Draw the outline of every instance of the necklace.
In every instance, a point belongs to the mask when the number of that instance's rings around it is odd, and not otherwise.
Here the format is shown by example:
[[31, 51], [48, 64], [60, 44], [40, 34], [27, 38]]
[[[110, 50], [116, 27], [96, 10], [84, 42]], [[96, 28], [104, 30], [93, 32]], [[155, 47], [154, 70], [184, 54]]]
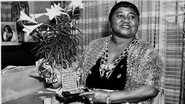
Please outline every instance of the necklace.
[[113, 72], [115, 68], [122, 59], [126, 56], [127, 56], [128, 52], [128, 51], [130, 47], [131, 46], [137, 42], [135, 40], [137, 39], [134, 39], [128, 43], [127, 46], [119, 56], [114, 60], [113, 61], [111, 64], [107, 64], [109, 56], [109, 47], [108, 49], [109, 44], [105, 49], [105, 51], [104, 51], [102, 56], [101, 58], [99, 71], [100, 75], [101, 78], [105, 77], [105, 78], [109, 79], [109, 78]]

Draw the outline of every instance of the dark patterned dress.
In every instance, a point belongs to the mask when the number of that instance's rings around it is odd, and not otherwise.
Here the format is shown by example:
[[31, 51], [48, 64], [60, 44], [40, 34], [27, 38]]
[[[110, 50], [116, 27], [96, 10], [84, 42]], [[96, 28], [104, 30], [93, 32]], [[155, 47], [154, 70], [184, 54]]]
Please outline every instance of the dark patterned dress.
[[100, 62], [101, 58], [97, 61], [96, 65], [94, 66], [93, 67], [91, 70], [92, 73], [88, 76], [86, 82], [86, 86], [89, 88], [106, 89], [113, 90], [123, 90], [125, 86], [126, 80], [126, 57], [124, 57], [118, 64], [115, 68], [113, 72], [112, 73], [109, 78], [106, 78], [105, 75], [103, 76], [100, 75], [100, 71], [98, 70], [100, 66]]

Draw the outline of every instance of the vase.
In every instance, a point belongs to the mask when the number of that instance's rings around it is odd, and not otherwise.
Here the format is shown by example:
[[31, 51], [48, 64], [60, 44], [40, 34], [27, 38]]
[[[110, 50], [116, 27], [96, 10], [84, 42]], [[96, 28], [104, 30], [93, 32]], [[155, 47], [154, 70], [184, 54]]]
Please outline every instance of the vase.
[[62, 75], [62, 71], [61, 71], [62, 69], [57, 66], [53, 66], [53, 67], [50, 65], [45, 61], [43, 60], [45, 59], [39, 59], [36, 63], [36, 67], [38, 71], [40, 77], [44, 80], [47, 87], [56, 88], [58, 88], [62, 86], [62, 82], [60, 81], [62, 81], [61, 77]]
[[[69, 66], [66, 68], [61, 67], [61, 65], [53, 65], [53, 67], [50, 65], [45, 61], [43, 60], [45, 59], [41, 59], [36, 62], [36, 66], [38, 70], [38, 72], [41, 78], [43, 78], [47, 86], [48, 84], [48, 87], [57, 88], [61, 87], [62, 89], [62, 74], [64, 77], [64, 74], [69, 73], [73, 74], [76, 78], [76, 81], [77, 87], [80, 87], [80, 82], [79, 82], [81, 75], [80, 71], [78, 70], [74, 70], [77, 69], [78, 65], [78, 62], [74, 62], [70, 68]], [[74, 74], [75, 72], [75, 76]]]

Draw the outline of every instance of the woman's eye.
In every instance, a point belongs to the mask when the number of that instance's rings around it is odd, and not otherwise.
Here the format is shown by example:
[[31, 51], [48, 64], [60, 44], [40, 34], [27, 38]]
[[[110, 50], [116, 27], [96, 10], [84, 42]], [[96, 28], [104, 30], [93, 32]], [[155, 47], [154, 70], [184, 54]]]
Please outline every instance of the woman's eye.
[[133, 15], [132, 15], [128, 17], [131, 19], [135, 19], [137, 17]]
[[118, 18], [122, 18], [124, 16], [120, 14], [117, 15]]

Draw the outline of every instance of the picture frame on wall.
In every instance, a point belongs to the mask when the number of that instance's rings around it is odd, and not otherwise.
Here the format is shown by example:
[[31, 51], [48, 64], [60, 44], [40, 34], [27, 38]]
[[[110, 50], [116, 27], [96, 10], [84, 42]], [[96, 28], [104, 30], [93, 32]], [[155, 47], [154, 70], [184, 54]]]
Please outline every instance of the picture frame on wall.
[[18, 45], [19, 44], [18, 39], [17, 30], [16, 26], [16, 22], [1, 22], [1, 44], [4, 45]]

